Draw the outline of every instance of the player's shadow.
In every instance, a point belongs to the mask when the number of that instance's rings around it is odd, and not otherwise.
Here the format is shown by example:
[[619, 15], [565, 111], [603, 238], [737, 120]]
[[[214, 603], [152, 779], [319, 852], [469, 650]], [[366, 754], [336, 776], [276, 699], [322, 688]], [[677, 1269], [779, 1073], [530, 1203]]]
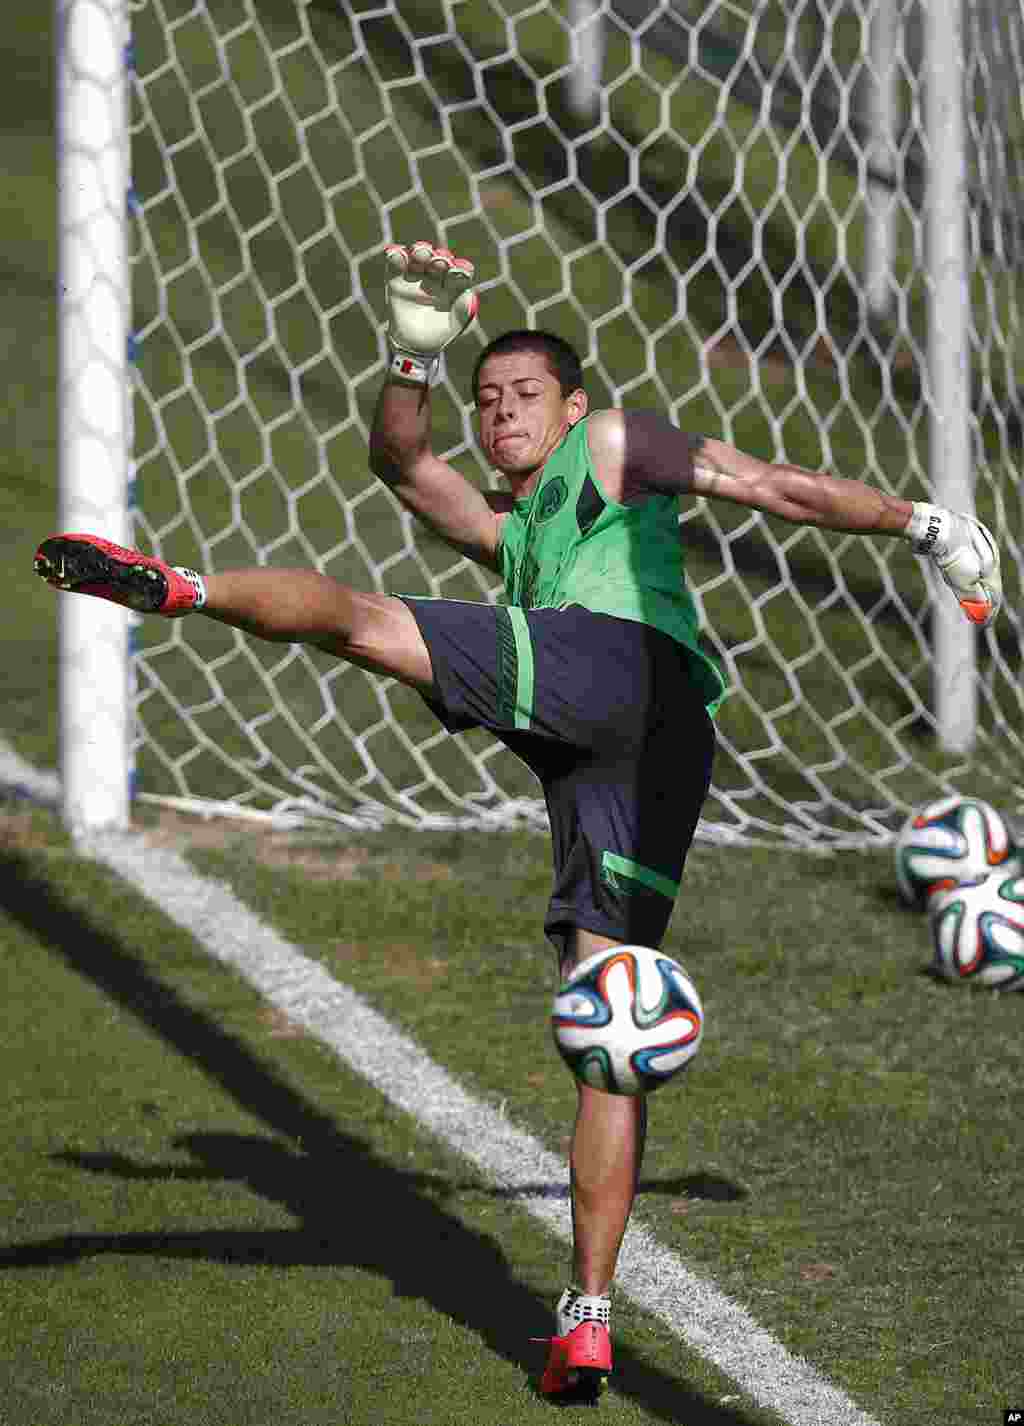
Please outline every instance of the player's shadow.
[[[735, 1202], [747, 1199], [749, 1191], [729, 1179], [704, 1171], [662, 1179], [641, 1178], [638, 1187], [638, 1197], [657, 1195], [713, 1202]], [[566, 1198], [569, 1192], [566, 1184], [534, 1183], [512, 1187], [499, 1186], [486, 1190], [490, 1195], [506, 1199], [549, 1198]]]
[[[346, 1131], [281, 1077], [248, 1046], [154, 974], [128, 940], [113, 936], [63, 900], [18, 853], [0, 853], [0, 909], [38, 940], [212, 1080], [247, 1113], [260, 1119], [274, 1136], [193, 1133], [174, 1142], [192, 1153], [193, 1164], [142, 1165], [118, 1155], [63, 1154], [64, 1161], [85, 1171], [113, 1173], [127, 1180], [194, 1178], [202, 1182], [239, 1181], [265, 1199], [285, 1206], [297, 1219], [294, 1228], [256, 1229], [246, 1226], [188, 1231], [73, 1233], [0, 1247], [0, 1271], [70, 1264], [102, 1254], [208, 1260], [228, 1265], [354, 1266], [386, 1278], [398, 1295], [422, 1300], [478, 1336], [488, 1349], [517, 1366], [536, 1383], [543, 1351], [528, 1340], [550, 1329], [551, 1305], [518, 1280], [497, 1239], [468, 1226], [438, 1201], [438, 1177], [400, 1170], [378, 1157], [366, 1140]], [[712, 1402], [620, 1342], [616, 1354], [615, 1390], [666, 1422], [687, 1422], [691, 1426], [750, 1426], [747, 1415]]]

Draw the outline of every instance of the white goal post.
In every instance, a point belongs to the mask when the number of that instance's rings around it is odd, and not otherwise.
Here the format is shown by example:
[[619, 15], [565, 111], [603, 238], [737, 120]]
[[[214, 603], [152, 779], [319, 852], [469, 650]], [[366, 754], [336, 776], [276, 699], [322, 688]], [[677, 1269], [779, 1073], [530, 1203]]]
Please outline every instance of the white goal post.
[[[593, 404], [653, 404], [690, 430], [979, 514], [996, 531], [1006, 564], [1007, 608], [996, 628], [978, 636], [903, 544], [832, 536], [697, 502], [680, 522], [693, 594], [732, 690], [719, 716], [720, 749], [702, 836], [833, 848], [886, 841], [911, 805], [965, 785], [1012, 811], [1024, 810], [1021, 580], [1024, 278], [1024, 3], [934, 0], [411, 0], [58, 0], [61, 520], [196, 566], [311, 564], [366, 589], [497, 600], [494, 581], [420, 532], [366, 468], [367, 420], [385, 368], [382, 247], [430, 235], [476, 259], [483, 301], [479, 330], [453, 351], [436, 398], [438, 440], [470, 479], [493, 483], [476, 454], [466, 377], [480, 343], [510, 325], [552, 326], [580, 346]], [[305, 649], [260, 645], [204, 619], [139, 624], [102, 600], [61, 600], [61, 739], [65, 818], [79, 830], [126, 823], [134, 798], [200, 811], [358, 827], [544, 824], [537, 788], [519, 761], [482, 732], [448, 737], [409, 691]]]
[[[58, 292], [59, 381], [59, 526], [65, 530], [95, 530], [122, 544], [129, 538], [128, 494], [131, 462], [131, 392], [128, 356], [131, 299], [127, 212], [130, 160], [126, 51], [129, 33], [127, 6], [120, 0], [56, 0], [59, 269]], [[98, 599], [63, 600], [59, 620], [61, 785], [64, 818], [72, 828], [125, 825], [130, 814], [132, 719], [128, 612]]]

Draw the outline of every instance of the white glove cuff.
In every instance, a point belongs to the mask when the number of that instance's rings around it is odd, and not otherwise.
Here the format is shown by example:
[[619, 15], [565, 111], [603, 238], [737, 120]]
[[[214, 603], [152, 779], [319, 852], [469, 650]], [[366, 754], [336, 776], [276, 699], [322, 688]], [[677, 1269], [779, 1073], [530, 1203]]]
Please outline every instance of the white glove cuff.
[[923, 502], [915, 502], [912, 508], [912, 512], [904, 533], [916, 554], [941, 558], [948, 554], [953, 530], [953, 516], [948, 509]]
[[390, 374], [410, 383], [425, 385], [432, 384], [434, 370], [437, 364], [437, 358], [426, 357], [412, 353], [392, 349], [389, 368]]

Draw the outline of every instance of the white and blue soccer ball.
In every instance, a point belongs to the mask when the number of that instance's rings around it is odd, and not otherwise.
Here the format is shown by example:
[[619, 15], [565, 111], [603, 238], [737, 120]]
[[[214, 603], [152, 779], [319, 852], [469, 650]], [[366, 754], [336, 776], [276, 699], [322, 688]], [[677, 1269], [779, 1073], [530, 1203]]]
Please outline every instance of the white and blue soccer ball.
[[895, 870], [900, 893], [906, 902], [919, 909], [927, 908], [932, 896], [1000, 870], [1016, 873], [1024, 872], [1024, 860], [1015, 844], [1007, 821], [997, 809], [982, 799], [953, 794], [922, 807], [904, 823], [895, 840]]
[[933, 946], [933, 970], [944, 979], [1005, 990], [1024, 989], [1024, 875], [1010, 875], [1003, 870], [936, 894], [929, 906]]
[[660, 951], [636, 945], [621, 945], [598, 952], [581, 963], [556, 992], [550, 1017], [557, 1051], [580, 1083], [613, 1094], [633, 1096], [652, 1092], [685, 1069], [699, 1049], [704, 1021], [702, 1002], [692, 980], [680, 964]]

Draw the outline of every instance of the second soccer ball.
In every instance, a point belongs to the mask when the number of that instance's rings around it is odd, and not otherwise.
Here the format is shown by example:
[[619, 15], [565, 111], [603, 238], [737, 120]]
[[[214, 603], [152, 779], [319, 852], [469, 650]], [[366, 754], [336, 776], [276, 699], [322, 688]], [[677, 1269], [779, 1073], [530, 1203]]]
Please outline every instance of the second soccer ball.
[[984, 876], [996, 870], [1015, 872], [1024, 870], [1007, 823], [999, 811], [982, 799], [953, 795], [927, 805], [911, 816], [899, 831], [895, 844], [895, 870], [900, 891], [905, 901], [923, 910], [935, 894]]
[[934, 951], [933, 970], [944, 979], [1007, 990], [1024, 989], [1024, 877], [998, 872], [939, 894], [933, 898], [929, 908]]

